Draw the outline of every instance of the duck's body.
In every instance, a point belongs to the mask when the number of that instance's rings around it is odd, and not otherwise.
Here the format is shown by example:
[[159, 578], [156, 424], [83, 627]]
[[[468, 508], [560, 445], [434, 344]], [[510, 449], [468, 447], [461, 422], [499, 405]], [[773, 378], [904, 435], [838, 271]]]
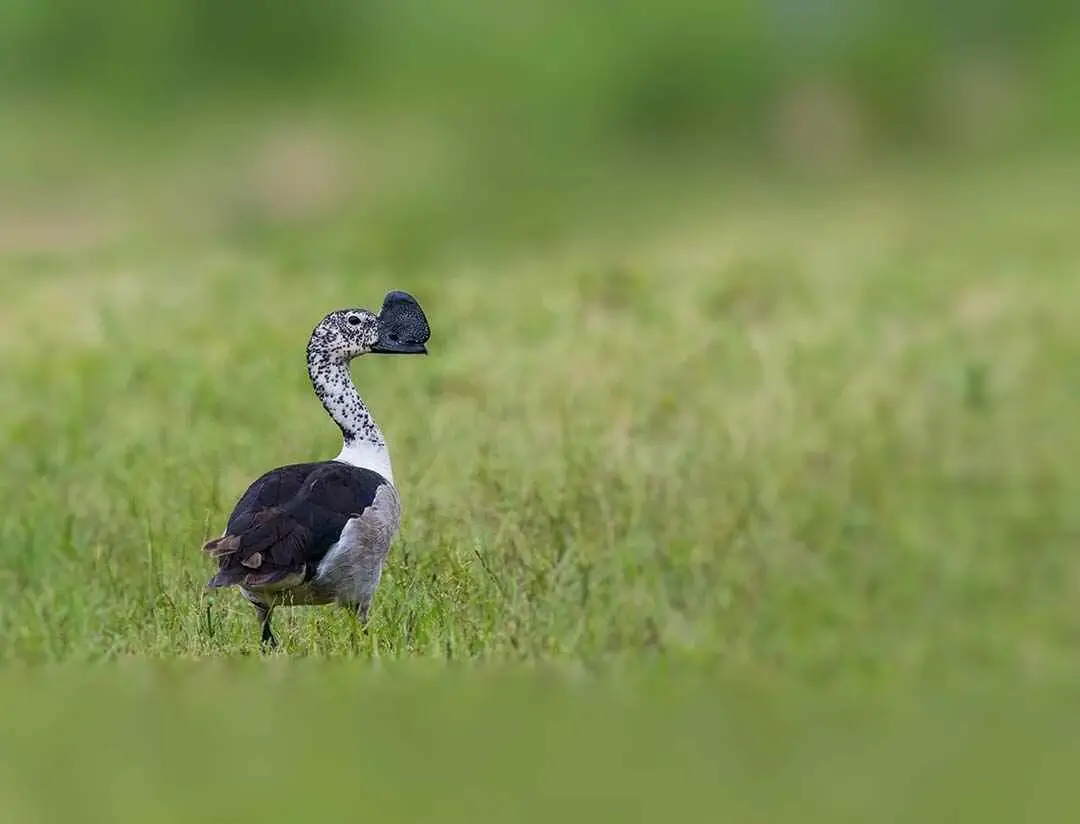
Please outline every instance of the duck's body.
[[316, 605], [337, 602], [365, 613], [379, 581], [382, 565], [399, 525], [400, 505], [396, 488], [382, 476], [369, 469], [334, 461], [284, 466], [266, 474], [250, 487], [231, 514], [224, 538], [216, 546], [231, 540], [236, 547], [213, 580], [214, 585], [238, 584], [250, 601], [271, 608], [278, 605]]
[[334, 460], [292, 464], [270, 470], [251, 484], [236, 504], [223, 535], [205, 544], [204, 549], [218, 560], [219, 569], [208, 587], [238, 586], [258, 611], [264, 643], [276, 644], [269, 621], [277, 605], [316, 605], [336, 603], [351, 609], [364, 622], [381, 577], [383, 565], [400, 523], [400, 502], [384, 437], [354, 388], [347, 365], [352, 358], [367, 352], [421, 354], [429, 332], [422, 310], [411, 296], [395, 291], [387, 296], [379, 317], [363, 310], [343, 310], [329, 314], [314, 331], [308, 346], [308, 370], [316, 393], [343, 433], [343, 449]]

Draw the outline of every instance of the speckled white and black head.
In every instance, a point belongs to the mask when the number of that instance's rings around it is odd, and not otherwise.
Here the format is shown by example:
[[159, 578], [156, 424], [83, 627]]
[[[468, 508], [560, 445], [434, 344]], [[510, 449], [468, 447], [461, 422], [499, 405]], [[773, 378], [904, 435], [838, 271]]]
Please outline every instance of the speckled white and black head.
[[393, 483], [393, 472], [385, 439], [354, 386], [348, 368], [351, 359], [366, 354], [425, 354], [430, 332], [426, 317], [417, 301], [409, 293], [394, 291], [387, 294], [378, 316], [363, 308], [337, 310], [328, 314], [313, 330], [307, 349], [308, 372], [317, 396], [342, 431], [343, 446], [337, 460], [375, 470]]
[[203, 549], [218, 561], [218, 570], [208, 587], [238, 586], [255, 607], [261, 622], [263, 643], [276, 644], [269, 622], [275, 606], [335, 603], [348, 607], [364, 622], [377, 587], [386, 555], [399, 526], [400, 506], [386, 441], [352, 382], [349, 367], [351, 360], [365, 354], [426, 354], [430, 330], [424, 312], [412, 295], [395, 290], [387, 294], [378, 315], [361, 308], [337, 310], [326, 315], [311, 333], [307, 349], [308, 374], [318, 397], [343, 434], [343, 447], [335, 459], [282, 466], [262, 475], [248, 487], [231, 514], [224, 534], [206, 543]]

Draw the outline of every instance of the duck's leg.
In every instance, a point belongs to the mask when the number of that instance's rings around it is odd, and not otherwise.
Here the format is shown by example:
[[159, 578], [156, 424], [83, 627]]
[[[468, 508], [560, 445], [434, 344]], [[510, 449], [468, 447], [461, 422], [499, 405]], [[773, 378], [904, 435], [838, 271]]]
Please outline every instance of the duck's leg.
[[276, 648], [278, 643], [272, 631], [271, 624], [271, 620], [273, 612], [273, 606], [269, 606], [260, 602], [252, 601], [253, 605], [257, 613], [261, 627], [261, 643], [265, 648], [272, 649]]
[[349, 602], [341, 604], [356, 620], [350, 624], [349, 633], [349, 643], [353, 655], [362, 655], [362, 639], [367, 636], [368, 631], [367, 626], [368, 605]]
[[363, 603], [349, 602], [342, 602], [341, 605], [346, 611], [353, 615], [362, 631], [366, 630], [367, 625], [370, 602]]

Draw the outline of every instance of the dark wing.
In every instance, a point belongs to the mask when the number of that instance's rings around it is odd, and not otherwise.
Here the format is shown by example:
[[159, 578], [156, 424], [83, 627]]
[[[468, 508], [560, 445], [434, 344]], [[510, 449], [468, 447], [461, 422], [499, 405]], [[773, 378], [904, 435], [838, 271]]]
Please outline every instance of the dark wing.
[[325, 466], [325, 462], [311, 462], [283, 466], [267, 472], [251, 484], [236, 504], [230, 516], [226, 529], [228, 534], [241, 518], [250, 515], [254, 512], [284, 505], [298, 493], [311, 474], [321, 467]]
[[375, 471], [333, 461], [321, 463], [291, 465], [271, 471], [253, 483], [241, 498], [231, 515], [224, 535], [207, 543], [203, 549], [218, 560], [219, 570], [207, 586], [216, 587], [238, 584], [253, 588], [295, 585], [312, 577], [320, 561], [337, 540], [348, 521], [364, 512], [373, 503], [378, 488], [388, 482]]

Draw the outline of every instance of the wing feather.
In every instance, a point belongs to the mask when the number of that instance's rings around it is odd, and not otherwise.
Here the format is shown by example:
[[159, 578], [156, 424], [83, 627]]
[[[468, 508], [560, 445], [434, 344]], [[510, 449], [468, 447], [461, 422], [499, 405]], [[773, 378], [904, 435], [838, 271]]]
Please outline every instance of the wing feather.
[[323, 463], [289, 465], [267, 473], [254, 482], [239, 500], [229, 519], [225, 534], [206, 543], [203, 550], [218, 560], [218, 570], [207, 586], [213, 587], [239, 585], [256, 588], [294, 586], [310, 578], [321, 560], [337, 540], [349, 519], [361, 515], [374, 501], [377, 489], [388, 481], [372, 470], [332, 461]]

